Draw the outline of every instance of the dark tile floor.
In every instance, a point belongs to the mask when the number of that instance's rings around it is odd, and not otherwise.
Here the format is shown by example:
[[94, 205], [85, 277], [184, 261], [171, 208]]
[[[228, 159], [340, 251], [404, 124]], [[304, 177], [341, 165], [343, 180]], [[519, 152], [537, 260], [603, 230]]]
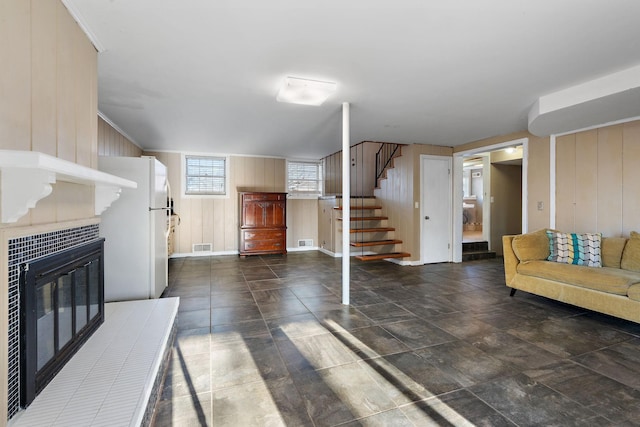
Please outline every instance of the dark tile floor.
[[181, 296], [177, 338], [157, 413], [155, 426], [329, 426], [333, 425], [398, 426], [462, 425], [575, 426], [640, 426], [640, 325], [605, 316], [518, 291], [512, 299], [504, 283], [501, 260], [405, 267], [385, 262], [352, 263], [351, 307], [341, 306], [341, 261], [313, 251], [284, 256], [185, 258], [171, 260], [169, 296]]

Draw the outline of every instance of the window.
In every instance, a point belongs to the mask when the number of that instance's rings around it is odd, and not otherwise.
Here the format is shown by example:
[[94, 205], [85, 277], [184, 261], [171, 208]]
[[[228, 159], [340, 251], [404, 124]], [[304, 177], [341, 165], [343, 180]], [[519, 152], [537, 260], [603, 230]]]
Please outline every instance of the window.
[[287, 161], [287, 186], [290, 196], [315, 197], [322, 195], [322, 181], [321, 164], [316, 162]]
[[226, 195], [226, 158], [222, 157], [196, 156], [185, 156], [185, 180], [186, 184], [185, 189], [185, 194], [190, 195]]

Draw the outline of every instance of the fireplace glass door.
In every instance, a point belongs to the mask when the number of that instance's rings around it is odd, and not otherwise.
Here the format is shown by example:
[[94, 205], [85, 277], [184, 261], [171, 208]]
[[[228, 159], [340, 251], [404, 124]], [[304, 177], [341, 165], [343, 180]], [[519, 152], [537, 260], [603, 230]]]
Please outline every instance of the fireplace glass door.
[[36, 301], [38, 349], [37, 362], [37, 369], [40, 370], [71, 341], [75, 334], [79, 333], [87, 324], [89, 320], [98, 315], [98, 304], [93, 304], [93, 310], [89, 313], [88, 295], [95, 293], [94, 300], [99, 299], [97, 285], [88, 290], [87, 276], [90, 271], [99, 269], [99, 260], [92, 260], [85, 266], [81, 266], [55, 279], [36, 284]]
[[23, 282], [21, 292], [23, 308], [22, 334], [22, 352], [23, 368], [22, 376], [23, 406], [28, 405], [42, 388], [47, 384], [103, 321], [103, 257], [102, 253], [103, 239], [95, 242], [34, 261], [24, 266]]

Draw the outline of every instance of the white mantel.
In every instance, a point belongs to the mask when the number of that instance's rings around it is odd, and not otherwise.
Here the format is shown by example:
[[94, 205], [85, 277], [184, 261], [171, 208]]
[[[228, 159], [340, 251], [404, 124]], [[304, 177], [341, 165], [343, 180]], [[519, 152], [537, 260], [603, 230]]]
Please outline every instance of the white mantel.
[[71, 162], [38, 152], [30, 151], [0, 150], [0, 222], [5, 223], [14, 223], [29, 211], [38, 201], [48, 196], [52, 191], [52, 185], [59, 181], [87, 185], [95, 187], [95, 214], [99, 215], [111, 205], [119, 196], [122, 188], [137, 188], [136, 182], [122, 178]]

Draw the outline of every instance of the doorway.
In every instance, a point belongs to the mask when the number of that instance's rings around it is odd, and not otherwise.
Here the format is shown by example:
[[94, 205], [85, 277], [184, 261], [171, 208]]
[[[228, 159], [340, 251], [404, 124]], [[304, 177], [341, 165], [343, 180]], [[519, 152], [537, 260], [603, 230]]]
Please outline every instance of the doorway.
[[485, 228], [483, 221], [484, 193], [484, 159], [488, 156], [484, 155], [465, 157], [463, 160], [463, 178], [462, 227], [463, 243], [481, 242], [486, 239], [482, 232]]
[[444, 262], [450, 262], [452, 258], [452, 161], [451, 157], [420, 155], [421, 163], [420, 167], [421, 185], [420, 208], [421, 264]]
[[[453, 165], [454, 172], [453, 177], [454, 194], [453, 207], [453, 262], [463, 261], [463, 241], [470, 240], [464, 246], [473, 245], [473, 250], [479, 250], [477, 244], [486, 242], [486, 250], [496, 252], [499, 257], [502, 253], [502, 234], [523, 233], [527, 232], [527, 166], [528, 138], [519, 139], [454, 154]], [[472, 175], [475, 171], [476, 188], [472, 188]], [[481, 182], [482, 190], [478, 190]], [[464, 176], [469, 174], [469, 180]]]

